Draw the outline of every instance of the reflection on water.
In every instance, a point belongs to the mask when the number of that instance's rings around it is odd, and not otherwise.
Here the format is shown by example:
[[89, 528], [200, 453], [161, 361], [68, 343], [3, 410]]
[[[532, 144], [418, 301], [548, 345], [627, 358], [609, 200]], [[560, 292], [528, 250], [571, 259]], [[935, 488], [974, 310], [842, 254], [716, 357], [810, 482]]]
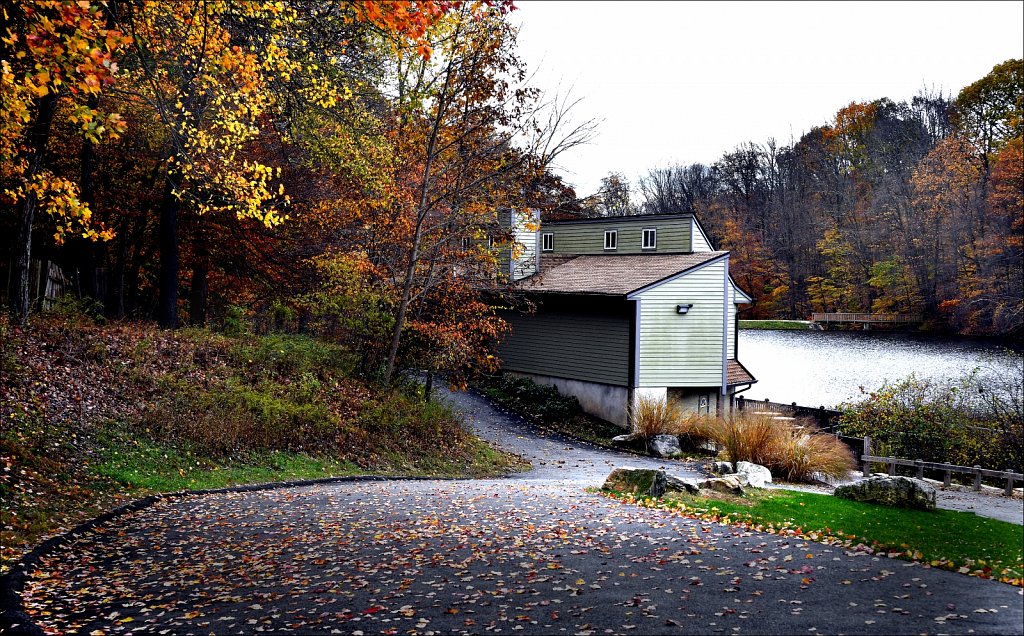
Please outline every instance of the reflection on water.
[[1024, 354], [984, 340], [978, 339], [874, 331], [870, 332], [741, 330], [739, 338], [739, 359], [759, 381], [741, 395], [749, 399], [769, 399], [776, 402], [796, 402], [800, 405], [833, 407], [845, 401], [859, 398], [861, 385], [868, 391], [879, 388], [888, 380], [897, 380], [910, 375], [940, 381], [958, 378], [976, 368], [980, 368], [979, 376], [989, 381], [1004, 377], [1020, 378], [1024, 364]]

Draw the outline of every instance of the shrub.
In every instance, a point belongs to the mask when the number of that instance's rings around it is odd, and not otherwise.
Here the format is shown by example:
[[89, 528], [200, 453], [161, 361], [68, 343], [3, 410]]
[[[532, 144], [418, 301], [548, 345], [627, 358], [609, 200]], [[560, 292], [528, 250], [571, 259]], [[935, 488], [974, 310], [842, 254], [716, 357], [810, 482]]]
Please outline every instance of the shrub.
[[1024, 439], [1024, 410], [1021, 399], [1023, 378], [1009, 378], [996, 390], [992, 390], [992, 379], [981, 384], [975, 371], [951, 382], [940, 383], [911, 376], [895, 382], [887, 383], [877, 391], [865, 392], [861, 400], [840, 406], [843, 413], [839, 420], [840, 431], [845, 435], [856, 437], [870, 436], [877, 449], [885, 448], [891, 456], [935, 462], [946, 462], [969, 466], [977, 464], [994, 469], [1011, 468], [1018, 472], [1024, 469], [1024, 454], [1021, 443]]
[[676, 434], [683, 419], [681, 411], [675, 402], [642, 395], [634, 404], [630, 417], [630, 423], [633, 435], [648, 440], [657, 435], [670, 434]]
[[563, 422], [576, 416], [581, 410], [577, 399], [573, 396], [563, 396], [555, 387], [538, 384], [529, 379], [505, 374], [484, 389], [484, 393], [493, 399], [505, 404], [520, 412], [528, 414], [548, 423]]

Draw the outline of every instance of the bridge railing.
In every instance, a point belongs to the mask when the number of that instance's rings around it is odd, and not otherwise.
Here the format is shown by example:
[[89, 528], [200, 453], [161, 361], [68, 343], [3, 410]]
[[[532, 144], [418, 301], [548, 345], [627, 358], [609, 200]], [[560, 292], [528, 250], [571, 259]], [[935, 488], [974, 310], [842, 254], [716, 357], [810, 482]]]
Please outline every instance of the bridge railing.
[[817, 322], [878, 323], [900, 324], [905, 323], [918, 323], [923, 322], [923, 316], [919, 314], [879, 314], [863, 313], [842, 312], [838, 313], [812, 313], [812, 322]]

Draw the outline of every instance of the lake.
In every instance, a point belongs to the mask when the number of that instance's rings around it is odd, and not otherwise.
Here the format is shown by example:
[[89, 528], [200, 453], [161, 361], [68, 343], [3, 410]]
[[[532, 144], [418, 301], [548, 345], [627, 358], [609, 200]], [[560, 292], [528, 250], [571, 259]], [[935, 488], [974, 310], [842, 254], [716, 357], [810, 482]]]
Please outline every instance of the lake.
[[1007, 349], [1005, 345], [984, 339], [875, 331], [815, 331], [739, 330], [739, 359], [759, 381], [741, 395], [745, 398], [787, 403], [794, 402], [803, 406], [831, 408], [845, 401], [858, 399], [861, 394], [859, 386], [869, 391], [879, 388], [888, 380], [898, 380], [913, 374], [938, 381], [955, 379], [979, 367], [981, 377], [989, 380], [1010, 377], [1019, 379], [1024, 371], [1024, 353]]

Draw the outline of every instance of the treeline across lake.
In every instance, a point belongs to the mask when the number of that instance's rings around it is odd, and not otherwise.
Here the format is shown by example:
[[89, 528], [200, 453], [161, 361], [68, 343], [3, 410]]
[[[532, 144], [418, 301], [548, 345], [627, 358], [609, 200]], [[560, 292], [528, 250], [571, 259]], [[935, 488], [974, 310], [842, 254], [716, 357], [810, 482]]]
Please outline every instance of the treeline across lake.
[[924, 91], [908, 102], [878, 101], [853, 103], [840, 109], [829, 124], [812, 129], [791, 145], [745, 143], [712, 165], [692, 164], [653, 169], [633, 187], [618, 174], [609, 175], [590, 209], [600, 214], [695, 212], [719, 249], [732, 250], [730, 268], [738, 283], [757, 299], [745, 318], [805, 318], [813, 312], [923, 313], [934, 328], [967, 334], [1020, 335], [1024, 321], [1024, 273], [1021, 266], [1024, 241], [1024, 160], [1022, 153], [1022, 112], [1024, 108], [1024, 60], [1008, 60], [959, 92], [955, 99]]

